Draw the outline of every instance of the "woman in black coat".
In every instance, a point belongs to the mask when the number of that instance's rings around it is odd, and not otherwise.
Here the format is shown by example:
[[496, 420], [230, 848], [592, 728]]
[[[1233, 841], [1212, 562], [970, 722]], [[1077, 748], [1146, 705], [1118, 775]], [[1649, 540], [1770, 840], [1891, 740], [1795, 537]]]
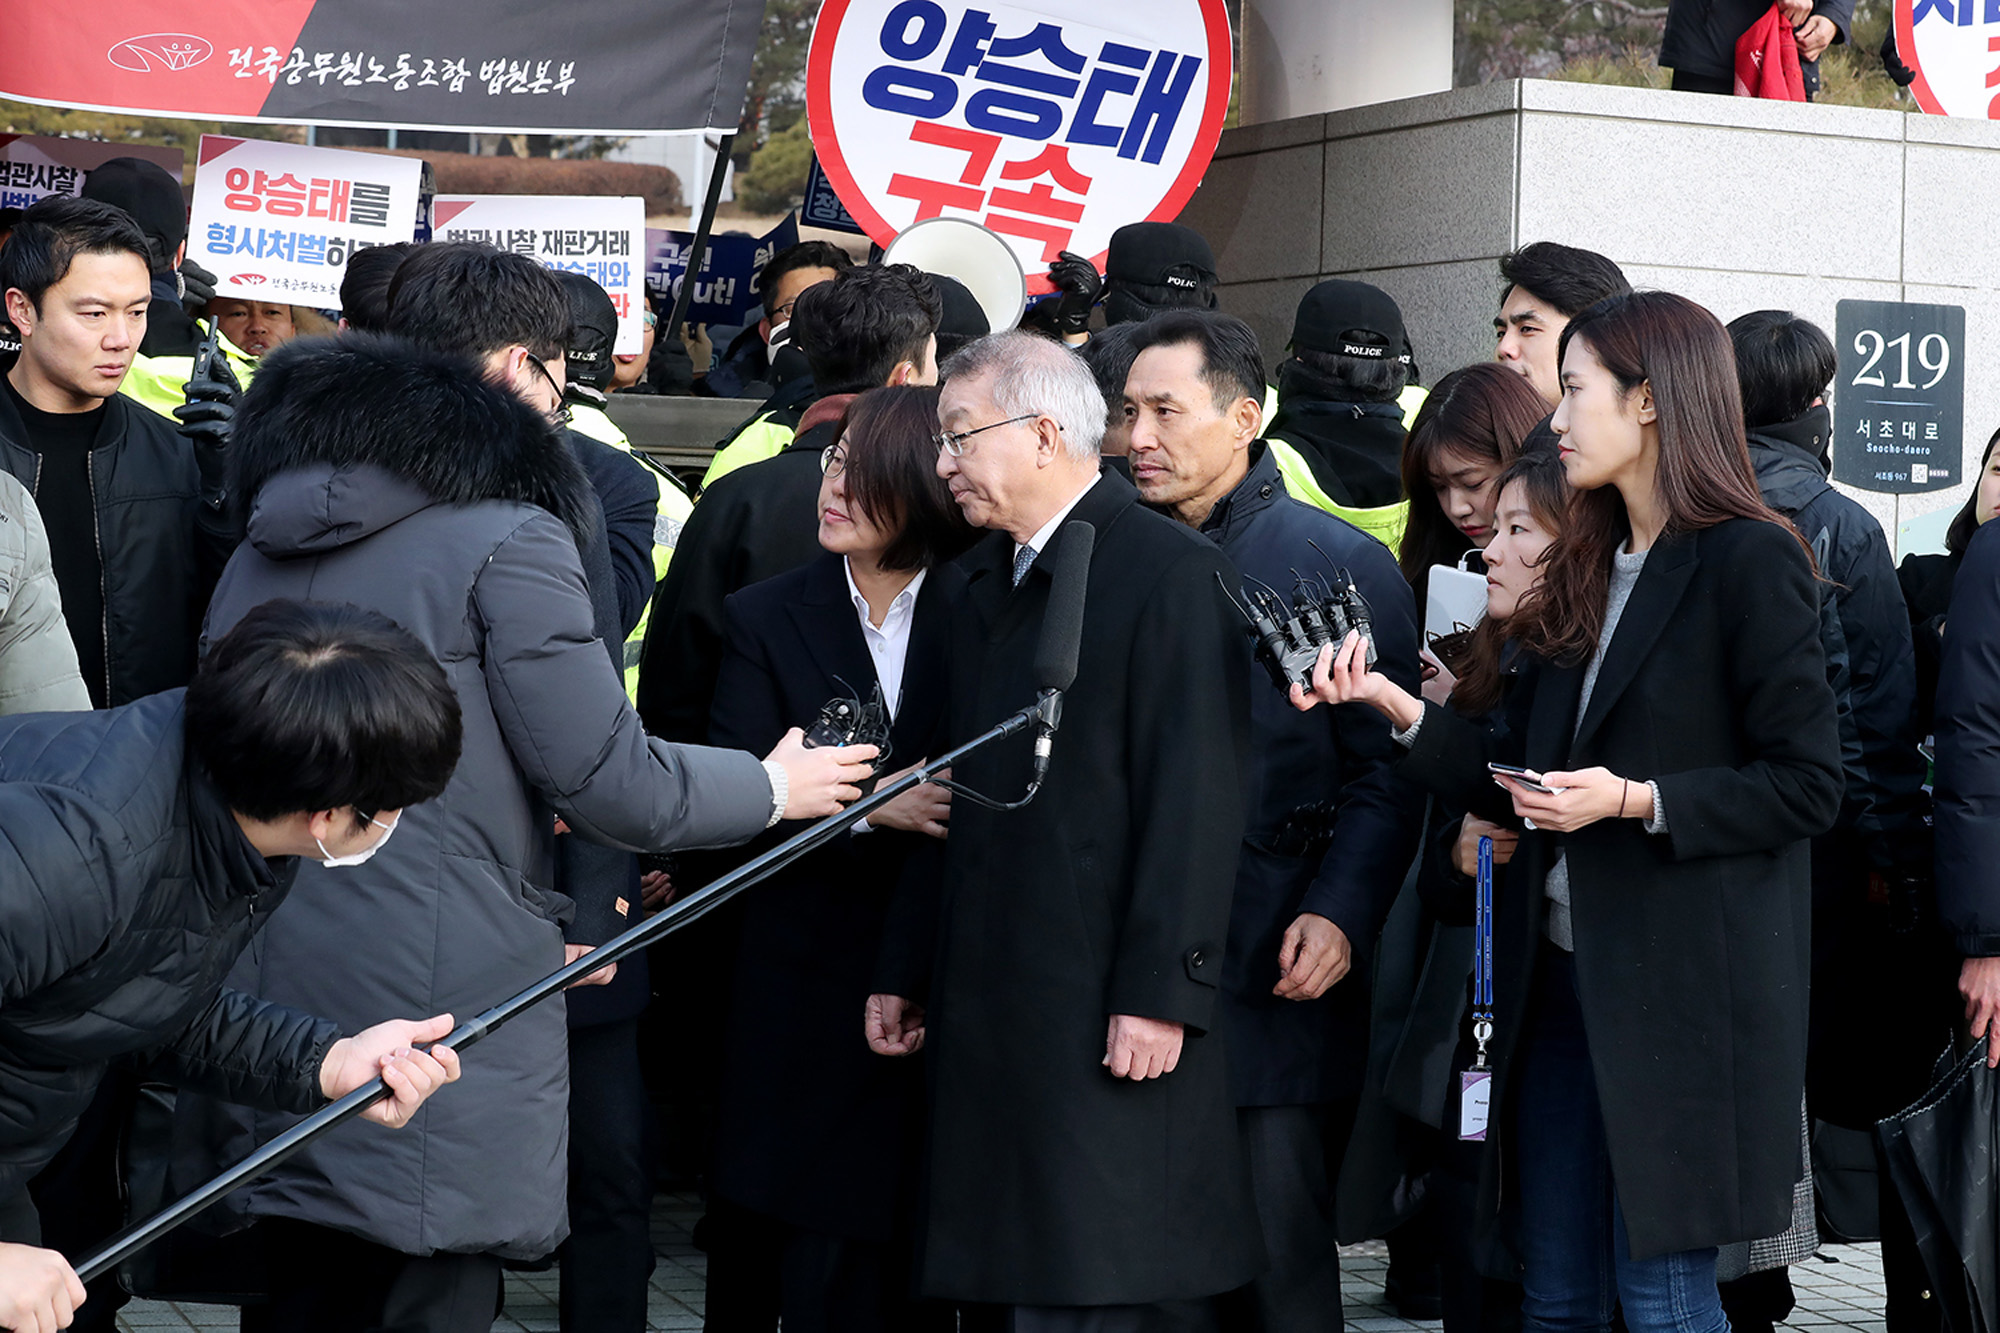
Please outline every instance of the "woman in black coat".
[[[922, 1066], [871, 1054], [861, 1024], [886, 911], [906, 864], [945, 837], [949, 793], [926, 784], [875, 813], [844, 837], [748, 894], [728, 1018], [715, 1177], [720, 1288], [764, 1303], [741, 1316], [792, 1330], [908, 1328], [907, 1165], [882, 1145], [915, 1145], [921, 1112]], [[725, 604], [726, 648], [711, 716], [711, 739], [731, 746], [812, 724], [830, 700], [879, 698], [891, 719], [889, 752], [897, 769], [927, 758], [942, 719], [947, 608], [965, 581], [949, 561], [973, 536], [936, 472], [937, 390], [894, 386], [857, 397], [822, 459], [818, 538], [827, 553], [803, 567], [736, 593]], [[767, 840], [790, 836], [799, 826], [780, 824]]]
[[2000, 460], [1994, 456], [2000, 443], [1999, 430], [1987, 442], [1977, 474], [1977, 484], [1947, 529], [1944, 554], [1915, 554], [1905, 557], [1896, 572], [1910, 616], [1917, 671], [1920, 734], [1929, 736], [1934, 729], [1935, 700], [1942, 657], [1942, 634], [1959, 568], [1974, 532], [2000, 513]]
[[[1482, 1216], [1504, 1221], [1524, 1285], [1523, 1328], [1608, 1328], [1616, 1302], [1633, 1332], [1709, 1333], [1727, 1328], [1713, 1280], [1716, 1246], [1780, 1233], [1790, 1223], [1806, 1050], [1810, 904], [1806, 840], [1832, 825], [1842, 788], [1836, 715], [1819, 644], [1816, 576], [1804, 544], [1760, 499], [1748, 458], [1728, 337], [1708, 311], [1669, 293], [1612, 297], [1578, 316], [1563, 334], [1563, 401], [1554, 418], [1569, 483], [1582, 492], [1541, 585], [1517, 618], [1530, 661], [1509, 700], [1509, 733], [1500, 741], [1449, 712], [1417, 703], [1366, 672], [1349, 643], [1321, 673], [1320, 699], [1369, 702], [1389, 715], [1411, 750], [1405, 772], [1488, 818], [1517, 814], [1526, 828], [1495, 906], [1497, 1117], [1482, 1176]], [[1497, 794], [1486, 764], [1522, 764], [1541, 780], [1504, 779]]]

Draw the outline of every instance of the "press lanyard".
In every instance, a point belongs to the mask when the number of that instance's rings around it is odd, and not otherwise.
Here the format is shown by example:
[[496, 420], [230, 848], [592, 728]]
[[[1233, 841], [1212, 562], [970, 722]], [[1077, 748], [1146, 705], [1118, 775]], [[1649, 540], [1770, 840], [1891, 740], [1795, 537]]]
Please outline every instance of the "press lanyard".
[[1493, 1032], [1493, 845], [1491, 837], [1481, 837], [1477, 843], [1476, 930], [1472, 1002], [1473, 1034], [1477, 1047], [1474, 1069], [1488, 1069], [1487, 1051]]
[[1478, 842], [1476, 892], [1476, 927], [1473, 978], [1472, 1030], [1476, 1045], [1475, 1063], [1460, 1074], [1460, 1139], [1466, 1141], [1486, 1140], [1491, 1105], [1492, 1071], [1487, 1062], [1487, 1050], [1493, 1034], [1493, 886], [1493, 840], [1481, 837]]

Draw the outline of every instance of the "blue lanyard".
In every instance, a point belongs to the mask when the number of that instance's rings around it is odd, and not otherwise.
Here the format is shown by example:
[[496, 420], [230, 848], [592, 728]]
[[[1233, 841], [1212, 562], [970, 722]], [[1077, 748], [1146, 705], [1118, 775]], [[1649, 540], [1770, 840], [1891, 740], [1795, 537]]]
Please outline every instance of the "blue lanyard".
[[1477, 1047], [1474, 1069], [1487, 1069], [1487, 1049], [1493, 1033], [1493, 844], [1490, 837], [1480, 837], [1478, 845], [1476, 895], [1476, 931], [1473, 978], [1473, 1034]]

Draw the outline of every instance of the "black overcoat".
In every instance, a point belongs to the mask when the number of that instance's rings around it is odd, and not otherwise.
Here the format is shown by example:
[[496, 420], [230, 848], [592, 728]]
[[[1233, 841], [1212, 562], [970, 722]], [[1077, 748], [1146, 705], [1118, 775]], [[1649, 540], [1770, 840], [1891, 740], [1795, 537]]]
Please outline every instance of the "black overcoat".
[[[905, 929], [922, 914], [898, 908], [885, 950], [884, 989], [927, 1000], [932, 1119], [920, 1286], [924, 1294], [981, 1302], [1077, 1306], [1200, 1297], [1239, 1287], [1260, 1269], [1263, 1257], [1214, 1017], [1244, 813], [1249, 647], [1216, 580], [1237, 581], [1223, 554], [1193, 531], [1138, 506], [1132, 485], [1106, 472], [1071, 513], [1097, 528], [1080, 659], [1045, 785], [1026, 809], [1000, 814], [955, 800], [930, 985]], [[952, 624], [951, 739], [965, 740], [1035, 699], [1032, 661], [1063, 536], [1052, 540], [1018, 589], [1009, 583], [1014, 542], [997, 532], [964, 557], [969, 587]], [[1189, 1031], [1177, 1070], [1151, 1082], [1116, 1081], [1102, 1068], [1109, 1017], [1117, 1013], [1185, 1023]], [[1029, 739], [1022, 735], [959, 763], [954, 778], [1002, 801], [1020, 796], [1030, 772]]]
[[1800, 1165], [1798, 1119], [1804, 1087], [1810, 960], [1809, 840], [1832, 826], [1843, 793], [1838, 725], [1819, 640], [1819, 592], [1806, 554], [1787, 527], [1734, 519], [1707, 529], [1664, 537], [1653, 547], [1606, 652], [1586, 715], [1576, 724], [1584, 666], [1528, 666], [1509, 698], [1509, 734], [1500, 740], [1447, 710], [1429, 705], [1403, 771], [1480, 814], [1512, 823], [1511, 806], [1484, 769], [1491, 758], [1559, 772], [1601, 765], [1624, 778], [1658, 783], [1668, 829], [1649, 836], [1636, 820], [1603, 820], [1568, 836], [1528, 832], [1495, 888], [1498, 1152], [1486, 1154], [1481, 1211], [1490, 1221], [1517, 1192], [1499, 1174], [1513, 1122], [1508, 1058], [1519, 1035], [1535, 956], [1546, 944], [1544, 882], [1559, 848], [1567, 851], [1579, 989], [1616, 1185], [1637, 1258], [1776, 1235], [1788, 1228]]
[[[1247, 788], [1246, 831], [1237, 875], [1222, 991], [1230, 1053], [1232, 1095], [1239, 1106], [1308, 1105], [1351, 1096], [1360, 1090], [1367, 1060], [1370, 957], [1415, 849], [1424, 794], [1393, 772], [1399, 755], [1386, 720], [1365, 706], [1299, 712], [1259, 668], [1249, 682], [1253, 759]], [[1259, 583], [1289, 592], [1302, 571], [1308, 578], [1346, 569], [1371, 607], [1379, 669], [1413, 694], [1418, 687], [1418, 639], [1413, 596], [1387, 547], [1349, 523], [1288, 496], [1268, 449], [1259, 442], [1247, 474], [1202, 525], [1252, 588]], [[1274, 996], [1283, 934], [1303, 911], [1318, 914], [1341, 928], [1354, 951], [1351, 972], [1315, 1001]], [[1323, 825], [1323, 836], [1301, 845], [1300, 826]]]
[[[921, 1115], [921, 1062], [876, 1056], [867, 1048], [862, 1020], [887, 913], [906, 861], [936, 845], [921, 834], [877, 829], [846, 835], [746, 894], [727, 1030], [715, 1166], [717, 1191], [740, 1205], [817, 1232], [875, 1242], [888, 1240], [894, 1207], [906, 1176], [897, 1148], [909, 1142]], [[812, 563], [734, 594], [725, 602], [726, 644], [710, 729], [716, 743], [766, 754], [791, 726], [810, 726], [825, 702], [852, 689], [865, 701], [877, 678], [839, 556], [824, 554]], [[926, 756], [941, 727], [945, 695], [944, 652], [950, 602], [965, 583], [961, 571], [946, 565], [928, 572], [918, 593], [886, 769], [891, 772]], [[799, 832], [805, 825], [785, 821], [751, 849]]]

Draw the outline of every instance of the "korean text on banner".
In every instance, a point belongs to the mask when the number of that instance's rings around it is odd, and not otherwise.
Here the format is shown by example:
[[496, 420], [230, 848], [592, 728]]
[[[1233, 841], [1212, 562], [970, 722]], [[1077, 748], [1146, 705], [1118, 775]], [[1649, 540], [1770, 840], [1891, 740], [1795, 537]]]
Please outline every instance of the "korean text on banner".
[[182, 150], [51, 136], [0, 134], [0, 207], [25, 208], [42, 198], [54, 195], [79, 196], [89, 172], [107, 161], [123, 157], [135, 157], [156, 163], [179, 181], [182, 177], [185, 157]]
[[[687, 313], [689, 323], [742, 327], [751, 311], [761, 306], [760, 282], [763, 268], [778, 252], [799, 243], [797, 218], [789, 215], [762, 237], [726, 235], [710, 237]], [[677, 297], [694, 237], [690, 232], [648, 228], [646, 234], [646, 284], [664, 306], [670, 306]]]
[[1915, 75], [1910, 91], [1922, 109], [1929, 114], [2000, 120], [2000, 5], [1991, 0], [1895, 0], [1892, 20], [1898, 54]]
[[638, 197], [612, 197], [504, 195], [464, 196], [438, 195], [433, 204], [434, 240], [479, 242], [533, 258], [550, 268], [585, 274], [606, 290], [619, 314], [615, 354], [637, 354], [643, 347], [645, 203]]
[[419, 160], [275, 142], [203, 135], [200, 145], [189, 231], [189, 253], [218, 275], [217, 290], [221, 295], [335, 309], [347, 259], [359, 248], [413, 240], [423, 164]]
[[1038, 0], [1031, 6], [961, 0], [824, 0], [808, 60], [807, 107], [815, 151], [841, 202], [874, 240], [884, 245], [915, 221], [941, 216], [968, 217], [1007, 238], [1030, 276], [1030, 292], [1048, 293], [1047, 269], [1063, 249], [1085, 254], [1101, 265], [1111, 232], [1130, 222], [1173, 219], [1199, 184], [1219, 137], [1231, 85], [1231, 38], [1223, 0], [1155, 0], [1146, 4], [1106, 5], [1100, 0]]

